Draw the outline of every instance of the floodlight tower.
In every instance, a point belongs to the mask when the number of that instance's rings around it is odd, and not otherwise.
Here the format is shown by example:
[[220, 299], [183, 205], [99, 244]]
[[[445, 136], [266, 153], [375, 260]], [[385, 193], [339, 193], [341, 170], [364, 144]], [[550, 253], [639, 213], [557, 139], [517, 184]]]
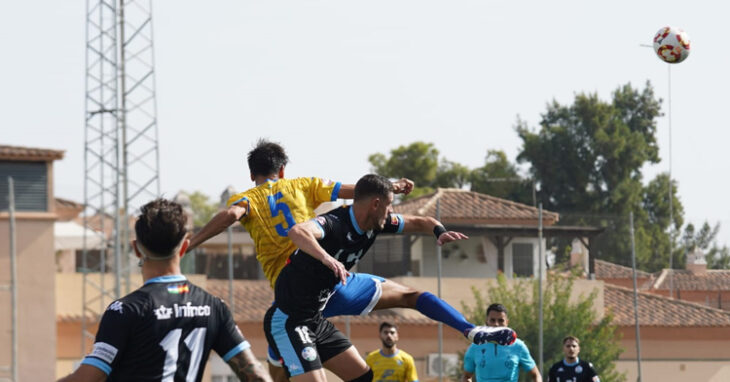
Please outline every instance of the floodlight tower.
[[[87, 0], [86, 35], [86, 69], [84, 183], [84, 225], [99, 233], [97, 238], [85, 237], [81, 268], [83, 272], [82, 308], [82, 354], [86, 354], [86, 340], [95, 336], [88, 330], [99, 318], [110, 301], [129, 291], [130, 256], [129, 239], [130, 216], [146, 201], [159, 195], [159, 165], [151, 11], [151, 0]], [[113, 254], [115, 278], [112, 284], [105, 280], [109, 256]], [[103, 243], [93, 247], [90, 243]]]

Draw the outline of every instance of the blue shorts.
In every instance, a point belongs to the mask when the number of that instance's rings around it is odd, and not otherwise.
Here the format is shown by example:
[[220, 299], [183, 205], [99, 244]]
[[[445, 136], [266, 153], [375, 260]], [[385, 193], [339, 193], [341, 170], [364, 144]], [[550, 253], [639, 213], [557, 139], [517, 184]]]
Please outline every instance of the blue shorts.
[[[329, 299], [322, 313], [324, 318], [349, 315], [366, 315], [370, 313], [379, 300], [382, 295], [382, 283], [386, 280], [381, 277], [365, 273], [350, 273], [346, 284], [338, 283], [335, 288], [335, 291]], [[268, 353], [268, 358], [270, 363], [277, 366], [281, 365], [279, 358], [269, 346]]]
[[382, 295], [382, 283], [386, 280], [381, 277], [364, 273], [350, 273], [345, 284], [337, 283], [334, 294], [329, 299], [322, 313], [325, 318], [338, 316], [353, 315], [366, 315], [370, 313], [379, 300]]

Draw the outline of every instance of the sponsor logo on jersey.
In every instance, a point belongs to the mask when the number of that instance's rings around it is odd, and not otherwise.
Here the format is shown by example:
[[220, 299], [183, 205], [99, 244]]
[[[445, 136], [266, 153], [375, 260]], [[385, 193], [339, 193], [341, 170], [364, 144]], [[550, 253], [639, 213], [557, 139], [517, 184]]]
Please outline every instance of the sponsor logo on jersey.
[[310, 347], [309, 346], [304, 348], [301, 352], [302, 358], [310, 362], [314, 361], [317, 357], [317, 353], [315, 349], [312, 347]]
[[209, 305], [193, 305], [190, 301], [184, 305], [173, 304], [170, 308], [161, 305], [156, 309], [153, 310], [158, 320], [165, 320], [173, 317], [178, 318], [186, 318], [193, 317], [210, 316], [211, 310]]
[[187, 317], [210, 316], [211, 309], [209, 305], [203, 305], [195, 306], [190, 302], [186, 303], [188, 304], [182, 305], [174, 304], [173, 306], [175, 313], [175, 318], [183, 317]]
[[123, 314], [123, 303], [120, 301], [116, 301], [109, 305], [109, 306], [107, 310], [120, 312], [118, 313]]
[[186, 284], [175, 284], [171, 285], [168, 285], [167, 288], [168, 293], [173, 294], [181, 294], [188, 293], [189, 291], [189, 286]]
[[112, 363], [117, 354], [118, 350], [117, 348], [109, 344], [102, 342], [96, 342], [93, 347], [92, 352], [88, 355], [100, 359], [108, 364]]
[[583, 369], [579, 364], [575, 369], [575, 372], [579, 374], [582, 373]]
[[168, 308], [161, 304], [158, 308], [153, 311], [156, 316], [158, 320], [165, 320], [171, 318], [173, 310], [172, 308]]
[[399, 220], [397, 215], [391, 215], [391, 225], [398, 226], [399, 224]]
[[328, 186], [334, 183], [333, 182], [333, 181], [329, 179], [320, 178], [320, 181], [324, 184], [322, 185]]

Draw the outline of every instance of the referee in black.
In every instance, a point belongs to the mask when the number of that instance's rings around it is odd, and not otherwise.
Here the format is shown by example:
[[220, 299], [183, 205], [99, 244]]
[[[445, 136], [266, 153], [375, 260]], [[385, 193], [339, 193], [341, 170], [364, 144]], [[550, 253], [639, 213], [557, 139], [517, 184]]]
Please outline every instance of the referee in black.
[[224, 302], [192, 284], [180, 273], [180, 259], [185, 253], [189, 243], [185, 226], [186, 218], [180, 205], [164, 199], [157, 199], [143, 206], [135, 226], [136, 238], [132, 245], [140, 262], [144, 285], [130, 294], [110, 304], [102, 317], [93, 348], [76, 371], [58, 382], [88, 381], [92, 382], [103, 381], [200, 382], [210, 350], [215, 350], [242, 381], [272, 381], [251, 350], [249, 342], [245, 340]]

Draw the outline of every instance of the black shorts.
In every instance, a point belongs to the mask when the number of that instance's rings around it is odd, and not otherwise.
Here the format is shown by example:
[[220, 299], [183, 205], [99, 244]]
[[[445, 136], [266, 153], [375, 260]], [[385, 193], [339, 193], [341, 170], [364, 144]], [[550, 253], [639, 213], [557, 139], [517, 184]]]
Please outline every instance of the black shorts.
[[325, 319], [318, 313], [313, 317], [296, 317], [287, 315], [274, 304], [267, 312], [264, 319], [264, 330], [269, 345], [273, 350], [277, 358], [281, 359], [289, 378], [314, 370], [321, 369], [324, 362], [345, 351], [352, 346], [348, 338], [343, 334], [331, 323]]

